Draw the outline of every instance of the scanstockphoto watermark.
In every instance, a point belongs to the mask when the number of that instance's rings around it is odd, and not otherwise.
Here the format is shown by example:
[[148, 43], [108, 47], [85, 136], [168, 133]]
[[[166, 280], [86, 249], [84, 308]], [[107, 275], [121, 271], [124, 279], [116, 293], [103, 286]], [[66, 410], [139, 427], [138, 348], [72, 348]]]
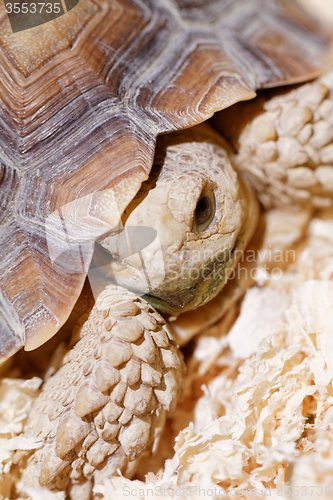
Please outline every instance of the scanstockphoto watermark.
[[155, 487], [135, 488], [128, 486], [123, 487], [123, 496], [133, 498], [146, 497], [144, 498], [155, 497], [174, 498], [178, 497], [187, 498], [185, 497], [216, 498], [252, 498], [256, 499], [260, 498], [271, 497], [272, 495], [280, 497], [291, 497], [293, 498], [297, 496], [305, 498], [330, 497], [333, 495], [333, 487], [326, 485], [283, 485], [275, 488], [269, 487], [260, 489], [254, 488], [229, 488], [227, 491], [220, 487], [216, 486], [213, 488], [204, 488], [196, 485], [175, 487], [164, 487], [155, 485]]
[[[45, 220], [45, 230], [49, 256], [54, 268], [66, 274], [87, 274], [93, 294], [96, 298], [101, 290], [108, 284], [115, 284], [129, 289], [140, 296], [150, 293], [161, 284], [165, 276], [164, 258], [159, 236], [156, 229], [144, 225], [130, 226], [123, 226], [121, 220], [121, 213], [118, 207], [117, 198], [112, 188], [79, 198], [63, 206], [50, 214]], [[102, 206], [106, 204], [109, 210], [107, 220], [99, 220], [90, 212], [98, 203]], [[100, 237], [107, 235], [107, 249], [100, 246], [98, 252], [94, 251], [95, 243]], [[133, 290], [132, 282], [136, 286]], [[90, 261], [94, 254], [93, 262]]]
[[188, 251], [184, 251], [176, 252], [170, 256], [166, 270], [169, 280], [178, 280], [183, 278], [187, 278], [193, 281], [203, 281], [209, 278], [211, 274], [220, 270], [226, 267], [232, 267], [228, 273], [228, 279], [255, 279], [259, 270], [265, 271], [274, 279], [280, 279], [282, 276], [282, 268], [284, 264], [296, 261], [296, 253], [293, 249], [285, 251], [269, 247], [263, 250], [242, 250], [240, 249], [223, 251], [212, 257], [209, 251], [195, 251], [191, 250], [190, 263], [191, 261], [191, 269], [186, 265], [189, 260]]
[[249, 488], [232, 488], [227, 491], [220, 487], [216, 486], [213, 488], [204, 488], [199, 486], [191, 485], [192, 486], [168, 487], [160, 486], [141, 488], [133, 488], [129, 486], [125, 486], [123, 489], [123, 496], [131, 498], [140, 497], [150, 498], [159, 497], [166, 497], [173, 498], [180, 497], [184, 498], [189, 497], [213, 498], [234, 497], [238, 498], [247, 497], [258, 498], [259, 496], [264, 497], [268, 497], [272, 495], [272, 491], [271, 487], [263, 489]]
[[[227, 269], [228, 279], [255, 279], [264, 272], [276, 280], [281, 278], [282, 274], [281, 266], [287, 262], [296, 261], [296, 256], [293, 250], [284, 251], [269, 247], [263, 250], [222, 249], [213, 254], [210, 248], [196, 250], [185, 248], [181, 250], [175, 247], [162, 248], [157, 230], [147, 226], [123, 226], [116, 196], [112, 188], [80, 198], [63, 206], [49, 215], [45, 222], [46, 237], [50, 259], [54, 267], [68, 274], [87, 273], [94, 296], [97, 297], [100, 291], [108, 284], [115, 284], [129, 289], [140, 296], [148, 294], [160, 286], [166, 277], [169, 281], [183, 279], [187, 282], [202, 282], [218, 275], [224, 277], [224, 270]], [[108, 220], [99, 220], [91, 214], [92, 207], [108, 205]], [[105, 240], [98, 253], [95, 244], [102, 236]]]

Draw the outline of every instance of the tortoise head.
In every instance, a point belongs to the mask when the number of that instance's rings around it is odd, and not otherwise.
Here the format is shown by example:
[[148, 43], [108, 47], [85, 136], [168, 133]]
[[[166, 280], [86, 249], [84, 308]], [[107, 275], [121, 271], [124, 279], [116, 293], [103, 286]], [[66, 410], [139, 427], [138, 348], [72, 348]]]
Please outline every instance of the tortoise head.
[[103, 266], [95, 259], [95, 265], [106, 272], [108, 278], [112, 277], [116, 283], [144, 295], [156, 307], [165, 312], [178, 313], [193, 309], [205, 303], [216, 295], [224, 285], [253, 233], [257, 223], [258, 209], [255, 198], [239, 177], [231, 165], [226, 144], [207, 124], [183, 132], [162, 136], [158, 143], [152, 174], [124, 213], [123, 220], [124, 231], [104, 237], [99, 243], [113, 255], [112, 262]]

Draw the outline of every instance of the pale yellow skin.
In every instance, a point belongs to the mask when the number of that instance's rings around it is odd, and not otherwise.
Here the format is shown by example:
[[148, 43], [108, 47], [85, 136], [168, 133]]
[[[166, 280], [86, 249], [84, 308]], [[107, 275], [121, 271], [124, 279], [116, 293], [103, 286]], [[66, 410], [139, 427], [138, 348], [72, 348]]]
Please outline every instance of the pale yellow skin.
[[[160, 246], [153, 246], [146, 256], [145, 263], [151, 277], [152, 291], [147, 290], [149, 301], [161, 311], [176, 314], [195, 309], [215, 297], [223, 287], [240, 254], [238, 250], [244, 250], [256, 226], [258, 215], [258, 205], [251, 190], [243, 182], [230, 162], [228, 145], [208, 125], [204, 124], [178, 134], [174, 134], [161, 138], [152, 174], [124, 214], [124, 228], [146, 226], [156, 229]], [[130, 288], [135, 284], [139, 290], [145, 290], [142, 273], [137, 272], [141, 261], [137, 255], [114, 264], [118, 284]], [[201, 225], [196, 222], [196, 210], [200, 199], [205, 196], [209, 197], [213, 204], [211, 218]], [[114, 256], [118, 256], [119, 236], [115, 235], [101, 240], [101, 244]], [[165, 274], [164, 279], [160, 283], [161, 266]], [[159, 252], [161, 248], [163, 256]]]

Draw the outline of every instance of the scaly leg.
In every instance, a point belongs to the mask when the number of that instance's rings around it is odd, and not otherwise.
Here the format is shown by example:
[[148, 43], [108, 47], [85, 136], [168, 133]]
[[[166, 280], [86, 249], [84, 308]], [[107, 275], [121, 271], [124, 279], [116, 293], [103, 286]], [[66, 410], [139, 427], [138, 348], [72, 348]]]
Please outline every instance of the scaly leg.
[[43, 446], [30, 457], [25, 459], [23, 478], [25, 484], [57, 487], [83, 493], [82, 487], [87, 489], [87, 481], [101, 482], [102, 478], [114, 475], [118, 469], [128, 476], [134, 473], [138, 457], [146, 450], [150, 452], [155, 448], [168, 411], [174, 409], [180, 391], [183, 366], [182, 357], [176, 346], [169, 329], [159, 314], [143, 299], [119, 287], [108, 286], [101, 294], [78, 335], [78, 343], [64, 356], [61, 368], [45, 382], [40, 395], [35, 401], [25, 428], [25, 437], [33, 436], [43, 440]]
[[333, 71], [313, 82], [301, 85], [291, 90], [286, 89], [268, 100], [264, 94], [254, 101], [239, 104], [221, 113], [216, 126], [227, 135], [236, 148], [235, 161], [240, 171], [256, 191], [260, 200], [265, 207], [305, 205], [317, 207], [331, 206], [333, 201]]

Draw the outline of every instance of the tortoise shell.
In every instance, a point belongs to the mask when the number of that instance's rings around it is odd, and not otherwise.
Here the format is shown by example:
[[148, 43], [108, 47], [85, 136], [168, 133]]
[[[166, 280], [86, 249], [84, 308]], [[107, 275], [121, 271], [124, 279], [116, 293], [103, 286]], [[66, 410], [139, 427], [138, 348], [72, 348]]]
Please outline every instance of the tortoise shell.
[[292, 0], [141, 0], [80, 0], [79, 4], [67, 14], [46, 24], [13, 34], [3, 5], [0, 12], [0, 154], [1, 184], [0, 358], [4, 360], [24, 345], [27, 350], [34, 349], [55, 334], [68, 317], [81, 291], [92, 255], [95, 240], [117, 226], [121, 214], [148, 176], [153, 161], [156, 137], [160, 134], [194, 125], [208, 119], [213, 113], [241, 100], [254, 98], [256, 89], [298, 82], [315, 77], [320, 73], [319, 61], [327, 42], [318, 25], [304, 14]]

